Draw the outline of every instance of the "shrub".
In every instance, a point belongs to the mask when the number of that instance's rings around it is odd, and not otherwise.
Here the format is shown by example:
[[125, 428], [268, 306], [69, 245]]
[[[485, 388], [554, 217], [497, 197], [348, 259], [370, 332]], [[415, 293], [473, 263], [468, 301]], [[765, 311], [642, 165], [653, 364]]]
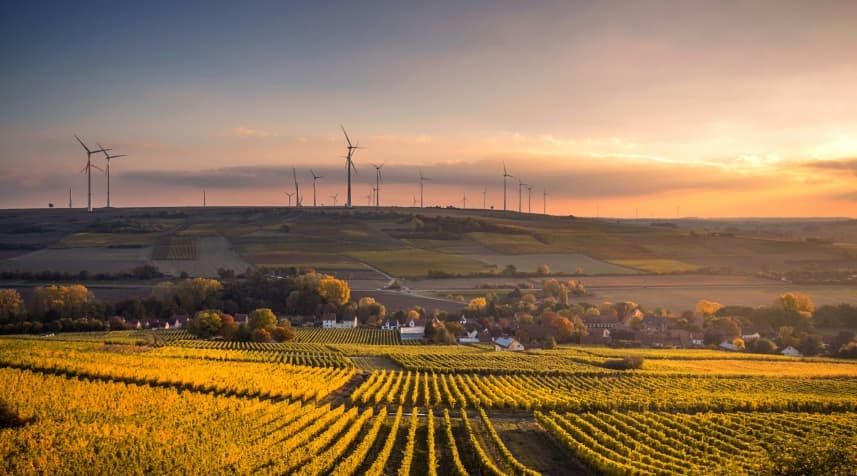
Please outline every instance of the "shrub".
[[603, 367], [614, 370], [629, 370], [642, 368], [644, 361], [643, 357], [639, 356], [627, 356], [621, 359], [609, 359], [605, 360]]

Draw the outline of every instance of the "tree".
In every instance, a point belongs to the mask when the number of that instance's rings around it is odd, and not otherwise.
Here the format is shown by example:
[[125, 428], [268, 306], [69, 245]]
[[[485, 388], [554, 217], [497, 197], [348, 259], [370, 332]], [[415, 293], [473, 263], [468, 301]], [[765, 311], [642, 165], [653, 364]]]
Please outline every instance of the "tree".
[[329, 276], [326, 276], [320, 280], [318, 284], [317, 293], [327, 302], [338, 305], [342, 305], [350, 300], [350, 289], [346, 281], [337, 279]]
[[771, 340], [763, 337], [761, 338], [751, 340], [746, 343], [747, 350], [750, 352], [762, 354], [773, 354], [777, 352], [777, 345]]
[[723, 306], [722, 304], [713, 301], [703, 300], [699, 300], [696, 306], [696, 310], [697, 314], [705, 316], [711, 316], [716, 314]]
[[363, 323], [377, 323], [383, 320], [386, 315], [386, 307], [375, 301], [375, 299], [367, 296], [360, 299], [357, 308], [357, 318]]
[[15, 321], [23, 316], [24, 309], [23, 300], [19, 292], [14, 289], [0, 289], [0, 323]]
[[538, 275], [542, 276], [546, 276], [551, 274], [551, 270], [548, 264], [542, 264], [537, 267], [536, 272]]
[[822, 352], [824, 346], [822, 336], [815, 334], [807, 334], [802, 337], [799, 348], [804, 355], [809, 356], [814, 356]]
[[208, 338], [216, 334], [220, 331], [222, 323], [221, 312], [217, 310], [204, 310], [196, 313], [189, 323], [188, 331], [192, 334], [203, 339]]
[[288, 321], [284, 323], [273, 328], [271, 332], [271, 336], [275, 341], [279, 342], [290, 341], [294, 341], [297, 337], [297, 333]]
[[471, 299], [466, 307], [466, 311], [467, 311], [473, 315], [482, 315], [487, 307], [487, 302], [486, 298], [482, 297], [477, 297], [472, 299]]
[[269, 342], [273, 339], [271, 333], [267, 330], [263, 328], [258, 328], [252, 331], [252, 342]]
[[781, 309], [787, 312], [794, 312], [806, 317], [811, 317], [815, 307], [808, 295], [791, 292], [786, 292], [778, 297], [773, 303], [773, 307]]
[[251, 312], [248, 319], [250, 328], [254, 330], [263, 329], [270, 331], [276, 326], [278, 322], [276, 316], [270, 308], [262, 308], [261, 309], [257, 309]]
[[218, 334], [226, 340], [236, 340], [239, 326], [235, 321], [233, 316], [228, 314], [223, 314], [221, 317], [221, 326]]
[[92, 293], [83, 285], [60, 286], [55, 285], [35, 287], [32, 298], [33, 306], [33, 312], [46, 320], [53, 320], [65, 317], [72, 318], [84, 317], [85, 305], [94, 300]]
[[559, 299], [561, 296], [562, 288], [560, 284], [556, 279], [551, 278], [542, 280], [542, 286], [543, 294], [545, 298], [554, 298]]

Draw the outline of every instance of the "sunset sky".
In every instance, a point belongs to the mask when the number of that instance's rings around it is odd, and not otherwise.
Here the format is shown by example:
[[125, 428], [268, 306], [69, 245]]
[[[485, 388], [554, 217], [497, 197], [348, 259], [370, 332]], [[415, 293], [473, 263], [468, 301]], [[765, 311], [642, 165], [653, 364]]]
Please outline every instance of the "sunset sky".
[[[291, 190], [291, 168], [296, 166], [306, 202], [311, 203], [310, 167], [320, 173], [318, 201], [330, 206], [332, 194], [345, 195], [344, 142], [340, 122], [365, 149], [356, 153], [355, 204], [364, 205], [375, 175], [370, 163], [386, 163], [382, 205], [410, 205], [419, 194], [418, 171], [433, 179], [425, 186], [426, 205], [460, 205], [465, 192], [468, 207], [481, 207], [484, 189], [488, 207], [502, 208], [502, 164], [533, 187], [533, 212], [542, 212], [542, 191], [548, 190], [548, 213], [620, 217], [857, 216], [857, 1], [692, 2], [523, 2], [519, 1], [381, 2], [181, 2], [4, 2], [0, 16], [0, 208], [66, 206], [69, 186], [77, 208], [86, 201], [85, 155], [72, 134], [131, 156], [112, 162], [112, 199], [114, 206], [198, 205], [205, 187], [210, 205], [284, 205]], [[95, 206], [106, 204], [106, 178], [96, 174], [93, 189]], [[517, 210], [518, 186], [509, 181], [509, 207]]]

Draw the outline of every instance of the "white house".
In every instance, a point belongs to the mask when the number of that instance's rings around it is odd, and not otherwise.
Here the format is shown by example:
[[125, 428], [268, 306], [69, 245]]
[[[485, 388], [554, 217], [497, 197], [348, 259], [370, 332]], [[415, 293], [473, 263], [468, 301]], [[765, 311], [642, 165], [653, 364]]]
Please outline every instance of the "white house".
[[736, 351], [740, 350], [731, 342], [725, 340], [719, 344], [719, 347], [725, 350], [732, 351]]
[[322, 328], [347, 329], [353, 329], [358, 327], [358, 321], [356, 316], [351, 320], [337, 321], [335, 315], [331, 317], [327, 317], [323, 318], [322, 323]]
[[756, 333], [743, 335], [742, 334], [741, 338], [746, 341], [755, 340], [755, 339], [759, 339], [761, 336], [758, 332], [754, 332]]
[[386, 319], [383, 324], [382, 323], [381, 329], [386, 330], [395, 330], [400, 328], [400, 324], [397, 320], [387, 319]]
[[803, 356], [801, 352], [797, 349], [792, 346], [788, 346], [782, 350], [781, 353], [783, 355], [795, 357], [801, 357]]
[[425, 338], [425, 323], [421, 320], [410, 319], [405, 325], [399, 328], [400, 338], [404, 340], [413, 339], [421, 339]]
[[493, 342], [495, 347], [495, 351], [521, 351], [525, 350], [523, 345], [514, 338], [496, 338]]
[[479, 343], [479, 338], [478, 336], [479, 332], [475, 329], [467, 332], [466, 336], [461, 337], [457, 338], [459, 343]]

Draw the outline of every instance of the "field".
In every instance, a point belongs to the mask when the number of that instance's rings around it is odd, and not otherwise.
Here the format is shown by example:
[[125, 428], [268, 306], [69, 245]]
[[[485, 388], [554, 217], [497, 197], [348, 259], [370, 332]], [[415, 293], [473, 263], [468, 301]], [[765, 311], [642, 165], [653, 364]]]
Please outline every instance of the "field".
[[[131, 467], [140, 473], [325, 474], [765, 474], [787, 461], [795, 447], [848, 454], [857, 442], [857, 362], [734, 354], [712, 351], [631, 350], [568, 346], [554, 350], [511, 354], [494, 352], [487, 346], [451, 346], [401, 345], [380, 330], [300, 330], [298, 343], [269, 344], [195, 340], [184, 330], [64, 334], [53, 337], [0, 337], [0, 397], [13, 417], [0, 432], [0, 473], [27, 474], [117, 473]], [[641, 370], [625, 372], [603, 369], [604, 358], [638, 354], [647, 358]]]

